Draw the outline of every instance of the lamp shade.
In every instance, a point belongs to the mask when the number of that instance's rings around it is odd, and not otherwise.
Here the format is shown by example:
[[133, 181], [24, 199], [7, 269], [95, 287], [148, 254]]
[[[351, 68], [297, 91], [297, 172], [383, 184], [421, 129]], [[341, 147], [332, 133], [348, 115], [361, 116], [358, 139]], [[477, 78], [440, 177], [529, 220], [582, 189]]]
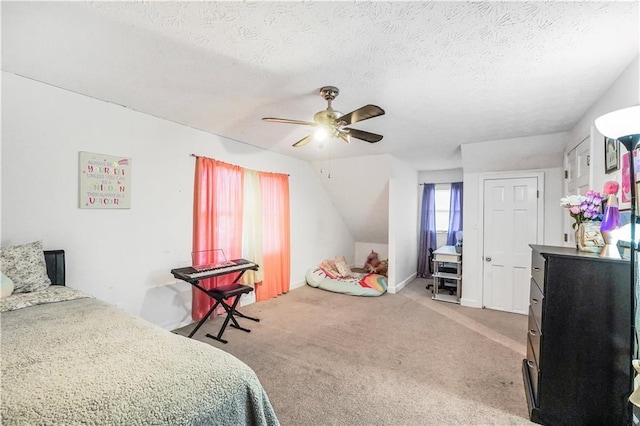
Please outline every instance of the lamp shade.
[[[613, 231], [615, 233], [618, 240], [627, 242], [631, 242], [631, 225], [632, 224], [628, 223], [627, 224]], [[640, 234], [636, 233], [638, 234], [635, 234], [635, 242], [637, 245], [640, 240]]]
[[611, 112], [601, 116], [595, 120], [595, 125], [598, 130], [603, 136], [615, 139], [625, 136], [632, 135], [640, 135], [640, 105]]

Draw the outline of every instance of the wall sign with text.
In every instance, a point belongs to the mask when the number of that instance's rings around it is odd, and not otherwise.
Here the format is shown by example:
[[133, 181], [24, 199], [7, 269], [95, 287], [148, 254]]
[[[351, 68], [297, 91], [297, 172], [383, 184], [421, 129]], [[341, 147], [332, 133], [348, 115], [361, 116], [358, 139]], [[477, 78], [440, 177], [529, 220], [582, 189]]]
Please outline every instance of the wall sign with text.
[[131, 159], [129, 158], [85, 152], [79, 152], [79, 208], [122, 209], [130, 209], [131, 184]]

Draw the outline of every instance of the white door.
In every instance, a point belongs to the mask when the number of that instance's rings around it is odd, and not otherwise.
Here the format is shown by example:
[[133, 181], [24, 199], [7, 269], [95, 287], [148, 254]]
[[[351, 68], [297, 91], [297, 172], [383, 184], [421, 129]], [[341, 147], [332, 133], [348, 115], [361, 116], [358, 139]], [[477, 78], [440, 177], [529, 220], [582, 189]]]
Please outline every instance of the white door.
[[538, 228], [538, 177], [533, 177], [520, 178], [494, 179], [484, 180], [484, 233], [483, 242], [484, 246], [483, 291], [483, 306], [492, 309], [523, 314], [528, 314], [529, 298], [531, 251], [529, 244], [537, 244]]
[[[572, 195], [577, 194], [584, 195], [589, 188], [590, 166], [590, 148], [589, 139], [586, 138], [565, 156], [565, 195]], [[568, 246], [575, 247], [575, 232], [572, 228], [573, 218], [572, 220], [569, 214], [563, 214], [563, 222], [564, 240]]]

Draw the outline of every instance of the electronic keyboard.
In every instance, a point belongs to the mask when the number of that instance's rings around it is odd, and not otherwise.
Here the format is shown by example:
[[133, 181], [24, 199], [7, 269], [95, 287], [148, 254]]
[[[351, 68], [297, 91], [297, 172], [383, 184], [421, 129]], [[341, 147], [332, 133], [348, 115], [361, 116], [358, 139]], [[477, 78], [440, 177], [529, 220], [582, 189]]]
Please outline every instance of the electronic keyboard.
[[236, 259], [231, 261], [231, 265], [209, 268], [211, 269], [203, 269], [191, 267], [187, 267], [172, 269], [171, 272], [175, 278], [190, 282], [210, 278], [235, 272], [240, 272], [248, 270], [258, 270], [259, 266], [256, 264], [245, 259]]

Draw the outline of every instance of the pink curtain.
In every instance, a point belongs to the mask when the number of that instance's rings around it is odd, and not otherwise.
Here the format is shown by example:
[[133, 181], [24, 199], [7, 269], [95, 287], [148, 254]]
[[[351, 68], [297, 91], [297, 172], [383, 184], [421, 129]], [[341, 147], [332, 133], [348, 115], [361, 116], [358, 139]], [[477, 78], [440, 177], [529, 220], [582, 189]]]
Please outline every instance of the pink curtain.
[[[216, 249], [223, 249], [228, 260], [242, 257], [243, 182], [243, 168], [204, 157], [197, 157], [196, 161], [194, 191], [193, 246], [191, 250], [195, 253]], [[192, 291], [192, 320], [198, 321], [206, 314], [213, 304], [212, 299], [193, 286]], [[229, 274], [216, 278], [203, 280], [199, 283], [206, 289], [214, 288], [232, 282], [236, 274]], [[214, 261], [218, 259], [208, 259], [206, 253], [199, 258], [200, 262]]]
[[256, 301], [263, 301], [289, 291], [290, 283], [290, 225], [289, 186], [288, 175], [263, 172], [259, 173], [261, 192], [263, 203], [263, 266], [263, 281], [256, 285]]

